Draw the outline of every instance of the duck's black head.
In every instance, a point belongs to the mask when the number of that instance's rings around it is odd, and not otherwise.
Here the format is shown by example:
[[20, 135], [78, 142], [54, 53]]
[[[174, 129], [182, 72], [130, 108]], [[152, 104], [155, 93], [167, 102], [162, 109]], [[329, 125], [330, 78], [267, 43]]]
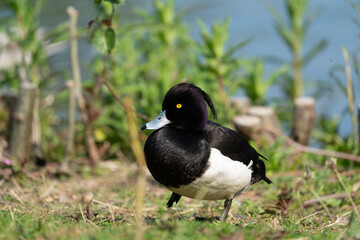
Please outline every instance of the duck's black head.
[[186, 83], [181, 83], [172, 87], [165, 96], [162, 106], [162, 112], [152, 121], [144, 125], [141, 129], [157, 129], [167, 125], [189, 131], [201, 131], [206, 126], [208, 119], [208, 114], [206, 104], [208, 104], [215, 118], [216, 118], [216, 112], [210, 97], [204, 91], [192, 84]]

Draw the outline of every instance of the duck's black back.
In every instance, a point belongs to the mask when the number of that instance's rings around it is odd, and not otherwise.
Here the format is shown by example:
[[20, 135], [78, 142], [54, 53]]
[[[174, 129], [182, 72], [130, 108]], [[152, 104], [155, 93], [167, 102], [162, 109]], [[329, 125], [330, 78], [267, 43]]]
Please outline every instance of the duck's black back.
[[210, 153], [210, 147], [204, 136], [201, 132], [190, 132], [171, 127], [165, 127], [153, 132], [148, 138], [145, 144], [144, 151], [145, 153], [147, 166], [154, 178], [160, 183], [169, 187], [178, 187], [181, 185], [186, 185], [192, 182], [203, 174], [207, 168], [207, 164]]
[[252, 159], [253, 163], [251, 167], [253, 171], [252, 175], [251, 184], [253, 184], [261, 180], [263, 180], [270, 184], [271, 182], [266, 176], [266, 171], [264, 163], [259, 157], [261, 156], [248, 142], [244, 136], [237, 132], [228, 128], [222, 126], [218, 124], [211, 121], [207, 121], [209, 122], [204, 130], [204, 134], [211, 148], [216, 148], [224, 155], [235, 161], [239, 161], [245, 164], [245, 165], [249, 165]]

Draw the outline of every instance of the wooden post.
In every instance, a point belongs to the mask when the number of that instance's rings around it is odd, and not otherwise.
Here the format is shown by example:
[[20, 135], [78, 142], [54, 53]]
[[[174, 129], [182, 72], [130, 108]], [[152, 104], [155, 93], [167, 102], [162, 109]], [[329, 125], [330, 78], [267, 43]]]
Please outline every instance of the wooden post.
[[242, 115], [238, 115], [233, 118], [233, 123], [234, 125], [236, 130], [243, 135], [249, 140], [251, 139], [252, 140], [259, 139], [260, 134], [262, 126], [260, 118], [255, 116]]
[[22, 82], [21, 84], [18, 98], [15, 112], [13, 116], [11, 116], [13, 123], [11, 134], [10, 143], [10, 155], [19, 161], [20, 165], [22, 165], [25, 163], [25, 159], [28, 158], [30, 150], [31, 144], [31, 140], [33, 117], [33, 110], [38, 89], [33, 83], [26, 82]]
[[259, 117], [261, 121], [262, 126], [271, 126], [277, 128], [279, 128], [279, 124], [278, 119], [275, 113], [272, 108], [263, 106], [253, 106], [255, 107], [250, 107], [246, 112], [245, 114], [248, 115]]
[[311, 134], [314, 122], [316, 117], [315, 104], [315, 99], [308, 97], [301, 97], [296, 99], [295, 100], [295, 107], [294, 112], [293, 127], [290, 136], [293, 139], [297, 142], [303, 145], [308, 145], [310, 141]]
[[238, 114], [242, 114], [248, 110], [251, 105], [251, 101], [250, 98], [246, 97], [234, 97], [230, 99], [230, 104], [232, 108], [234, 108], [236, 113]]
[[258, 144], [261, 144], [265, 142], [272, 142], [276, 140], [276, 137], [267, 130], [268, 127], [278, 129], [279, 125], [278, 119], [275, 113], [272, 108], [268, 107], [260, 106], [253, 106], [248, 109], [245, 113], [245, 115], [241, 115], [233, 117], [233, 122], [235, 127], [237, 131], [244, 135], [245, 137], [254, 141]]

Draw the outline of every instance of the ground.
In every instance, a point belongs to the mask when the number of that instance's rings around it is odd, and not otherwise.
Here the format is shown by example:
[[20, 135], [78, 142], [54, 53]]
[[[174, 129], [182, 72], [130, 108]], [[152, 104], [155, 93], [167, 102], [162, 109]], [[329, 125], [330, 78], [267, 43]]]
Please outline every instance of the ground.
[[[274, 182], [271, 186], [262, 181], [254, 185], [246, 192], [234, 200], [229, 217], [226, 222], [217, 221], [223, 210], [223, 201], [206, 201], [194, 200], [183, 197], [178, 204], [169, 209], [165, 207], [171, 193], [161, 187], [148, 174], [143, 212], [145, 239], [277, 239], [281, 238], [292, 239], [325, 239], [360, 238], [360, 228], [351, 204], [334, 173], [325, 169], [313, 174], [313, 180], [304, 180], [304, 172], [296, 171], [277, 173], [269, 173], [269, 178]], [[55, 176], [50, 167], [0, 180], [0, 239], [134, 239], [137, 230], [134, 214], [134, 208], [136, 177], [136, 165], [118, 161], [106, 161], [93, 171], [86, 166], [78, 167], [76, 174], [69, 176]], [[360, 195], [357, 190], [360, 180], [360, 169], [340, 173], [349, 190], [356, 204], [360, 205]], [[324, 180], [328, 183], [319, 188], [319, 181]]]

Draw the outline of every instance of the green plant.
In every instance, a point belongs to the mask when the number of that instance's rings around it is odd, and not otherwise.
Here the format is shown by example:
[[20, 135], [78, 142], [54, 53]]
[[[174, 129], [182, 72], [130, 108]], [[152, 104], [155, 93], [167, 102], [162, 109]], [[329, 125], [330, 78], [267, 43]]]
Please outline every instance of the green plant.
[[[229, 36], [228, 29], [230, 18], [226, 18], [223, 22], [217, 21], [211, 28], [212, 32], [210, 33], [206, 25], [202, 21], [198, 21], [201, 28], [201, 34], [202, 38], [200, 43], [198, 44], [198, 48], [201, 54], [199, 60], [199, 64], [200, 68], [208, 73], [210, 78], [216, 79], [218, 85], [213, 85], [213, 87], [217, 88], [220, 94], [219, 98], [223, 105], [227, 106], [228, 96], [235, 92], [240, 86], [238, 78], [239, 61], [233, 56], [237, 51], [248, 43], [251, 39], [246, 39], [238, 44], [227, 49], [225, 46]], [[217, 92], [212, 89], [212, 92]]]
[[[98, 6], [99, 14], [90, 24], [93, 38], [93, 42], [98, 50], [105, 49], [105, 51], [98, 51], [103, 55], [93, 59], [94, 73], [92, 78], [98, 81], [87, 80], [87, 87], [91, 92], [91, 98], [93, 102], [97, 103], [99, 115], [93, 125], [96, 133], [98, 143], [101, 144], [107, 141], [111, 143], [109, 154], [112, 155], [119, 151], [130, 153], [130, 144], [128, 140], [128, 124], [125, 117], [124, 104], [120, 102], [126, 96], [131, 96], [135, 100], [133, 109], [139, 113], [151, 117], [155, 116], [161, 109], [162, 97], [170, 87], [190, 75], [195, 70], [190, 63], [195, 62], [194, 44], [188, 36], [187, 29], [181, 22], [181, 14], [175, 13], [173, 1], [154, 1], [154, 11], [150, 13], [140, 10], [136, 10], [144, 19], [143, 23], [128, 25], [117, 25], [118, 15], [114, 10], [114, 4], [104, 1]], [[107, 47], [105, 30], [111, 26], [114, 30], [115, 37], [110, 38], [117, 40], [110, 52]], [[112, 88], [120, 103], [116, 101], [108, 87]], [[105, 79], [107, 88], [98, 88]], [[101, 41], [96, 40], [98, 37]]]
[[[17, 60], [15, 56], [8, 56], [6, 57], [13, 57], [13, 65], [1, 70], [2, 76], [0, 79], [0, 86], [5, 87], [9, 87], [13, 90], [18, 89], [20, 82], [31, 82], [41, 87], [49, 86], [50, 80], [50, 71], [48, 63], [48, 56], [46, 53], [46, 47], [53, 43], [64, 40], [65, 36], [66, 28], [65, 24], [61, 24], [55, 29], [42, 33], [39, 23], [39, 16], [42, 9], [47, 1], [43, 0], [32, 2], [24, 0], [4, 0], [5, 6], [11, 13], [12, 17], [5, 17], [0, 20], [0, 30], [8, 39], [8, 45], [14, 48], [16, 53], [12, 53], [19, 56]], [[5, 54], [6, 46], [3, 50]]]
[[281, 66], [280, 68], [272, 72], [266, 80], [264, 77], [264, 61], [257, 59], [251, 59], [242, 61], [241, 65], [246, 71], [244, 75], [241, 79], [241, 85], [245, 90], [246, 94], [251, 100], [255, 104], [261, 105], [265, 104], [265, 98], [268, 91], [270, 87], [274, 85], [278, 79], [288, 71], [289, 67], [286, 65]]
[[[352, 123], [352, 135], [343, 137], [345, 138], [344, 142], [349, 143], [342, 145], [336, 145], [339, 146], [344, 146], [342, 147], [349, 146], [351, 150], [352, 148], [351, 152], [356, 154], [358, 151], [358, 144], [359, 140], [358, 139], [357, 126], [357, 122], [355, 112], [355, 106], [354, 99], [356, 99], [356, 91], [354, 91], [354, 85], [352, 80], [350, 64], [349, 62], [350, 60], [348, 54], [345, 54], [345, 60], [346, 67], [339, 65], [334, 65], [330, 70], [330, 77], [334, 80], [336, 84], [343, 94], [343, 95], [347, 97], [348, 103], [346, 107], [346, 111], [342, 111], [351, 115]], [[355, 54], [354, 56], [354, 63], [356, 69], [357, 67], [357, 62]], [[346, 79], [346, 85], [342, 79], [344, 76]], [[335, 134], [341, 138], [338, 131], [336, 131]]]
[[289, 64], [292, 66], [292, 74], [285, 77], [283, 84], [284, 90], [288, 97], [293, 99], [302, 96], [304, 87], [302, 70], [309, 62], [325, 48], [326, 42], [324, 39], [314, 44], [307, 53], [304, 53], [304, 44], [308, 30], [318, 13], [308, 14], [308, 7], [311, 0], [301, 0], [297, 1], [289, 0], [284, 0], [286, 8], [286, 18], [282, 17], [273, 7], [269, 7], [269, 10], [273, 17], [275, 22], [275, 28], [281, 38], [292, 54], [292, 59]]
[[[58, 134], [54, 134], [54, 129], [56, 126], [56, 115], [52, 108], [52, 101], [46, 101], [54, 98], [55, 94], [47, 92], [53, 85], [55, 79], [60, 79], [59, 74], [52, 71], [49, 65], [49, 56], [46, 50], [51, 44], [64, 41], [67, 37], [65, 24], [60, 24], [57, 28], [45, 31], [40, 27], [39, 18], [42, 8], [46, 4], [46, 0], [35, 1], [17, 0], [4, 0], [3, 5], [8, 11], [10, 16], [6, 16], [0, 19], [0, 32], [8, 42], [0, 50], [3, 58], [10, 64], [0, 69], [0, 86], [12, 93], [17, 93], [21, 83], [28, 82], [40, 89], [39, 101], [35, 101], [37, 104], [34, 111], [35, 116], [38, 116], [39, 122], [34, 123], [39, 130], [36, 141], [37, 143], [41, 142], [39, 135], [45, 143], [37, 149], [43, 149], [47, 158], [53, 159], [54, 148], [58, 149], [62, 147]], [[40, 109], [38, 103], [42, 106]]]
[[[359, 65], [358, 56], [359, 50], [353, 52], [349, 54], [348, 49], [343, 45], [342, 50], [345, 65], [334, 65], [330, 70], [330, 76], [335, 82], [343, 94], [347, 99], [347, 111], [350, 115], [352, 123], [352, 135], [347, 137], [346, 143], [350, 143], [350, 148], [353, 148], [352, 153], [356, 154], [360, 154], [360, 142], [359, 138], [360, 134], [359, 120], [356, 114], [356, 110], [357, 106], [356, 102], [357, 96], [358, 91], [354, 90], [355, 86], [353, 78], [352, 72], [354, 72], [358, 80], [360, 80], [360, 69]], [[360, 16], [360, 4], [359, 2], [347, 0], [347, 1], [357, 12]], [[359, 19], [354, 19], [355, 24], [360, 27]], [[343, 79], [344, 78], [346, 79], [346, 84]]]

